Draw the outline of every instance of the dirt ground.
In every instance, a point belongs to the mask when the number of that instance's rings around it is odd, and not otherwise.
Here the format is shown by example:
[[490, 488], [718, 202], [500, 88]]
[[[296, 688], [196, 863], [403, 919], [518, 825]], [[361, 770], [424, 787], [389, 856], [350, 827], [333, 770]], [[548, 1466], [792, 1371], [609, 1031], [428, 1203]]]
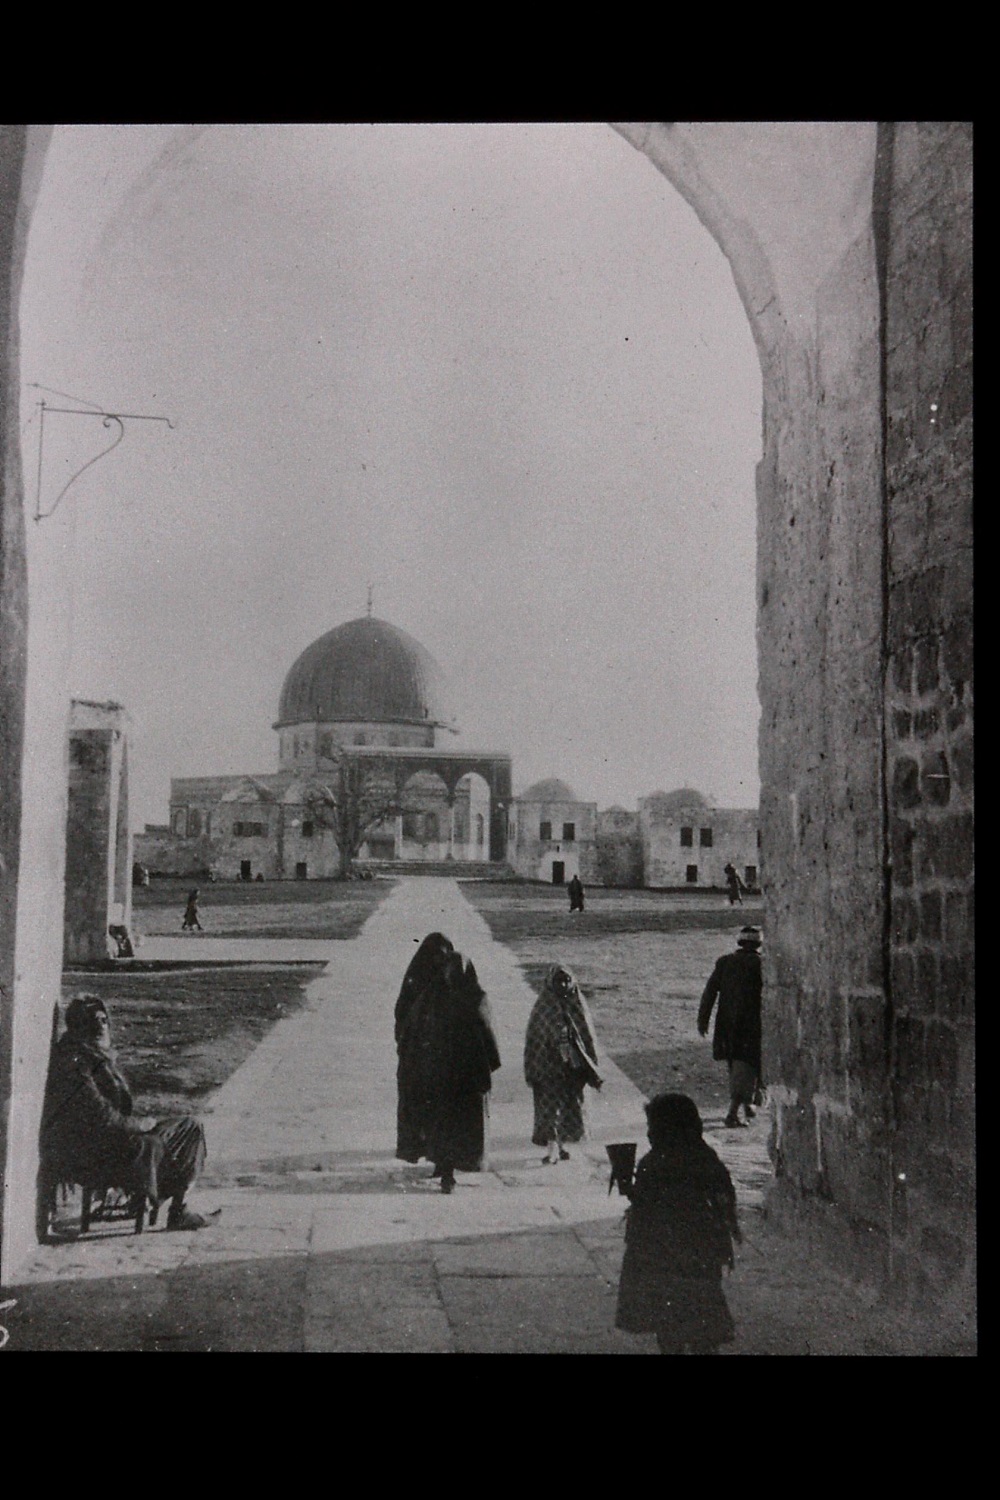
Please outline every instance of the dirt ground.
[[743, 907], [730, 908], [725, 895], [616, 890], [587, 890], [585, 912], [570, 916], [566, 891], [548, 886], [467, 883], [461, 890], [489, 924], [492, 934], [514, 951], [530, 984], [537, 989], [548, 966], [559, 960], [574, 972], [591, 1008], [599, 1044], [646, 1096], [664, 1089], [689, 1093], [703, 1110], [723, 1110], [728, 1100], [725, 1065], [712, 1061], [710, 1040], [699, 1038], [696, 1021], [701, 994], [717, 957], [734, 947], [736, 933], [745, 922], [761, 923], [761, 898], [749, 898]]
[[156, 1117], [179, 1113], [198, 1113], [198, 1101], [220, 1086], [242, 1064], [279, 1018], [294, 1013], [303, 1003], [306, 985], [322, 971], [321, 963], [269, 967], [257, 966], [171, 971], [64, 974], [63, 1000], [82, 992], [99, 994], [107, 1003], [112, 1027], [112, 1040], [119, 1064], [133, 1090], [135, 1114]]

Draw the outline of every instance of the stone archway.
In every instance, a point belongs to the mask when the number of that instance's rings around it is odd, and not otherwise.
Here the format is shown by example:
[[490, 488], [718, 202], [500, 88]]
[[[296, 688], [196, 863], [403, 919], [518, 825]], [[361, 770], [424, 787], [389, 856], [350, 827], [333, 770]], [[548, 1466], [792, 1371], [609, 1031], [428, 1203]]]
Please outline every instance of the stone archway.
[[[948, 1300], [966, 1320], [974, 1297], [970, 887], [972, 869], [970, 479], [968, 264], [970, 260], [971, 128], [957, 124], [702, 123], [615, 126], [687, 199], [727, 255], [760, 352], [764, 392], [763, 456], [759, 467], [757, 588], [763, 845], [767, 862], [768, 986], [766, 1048], [776, 1112], [774, 1216], [820, 1227], [843, 1264], [859, 1265], [912, 1302]], [[28, 225], [49, 135], [42, 127], [0, 128], [0, 322], [4, 467], [0, 517], [0, 766], [10, 793], [0, 810], [0, 993], [0, 1142], [7, 1168], [1, 1239], [5, 1272], [30, 1245], [37, 1129], [51, 1006], [59, 981], [65, 804], [44, 781], [63, 767], [66, 707], [57, 691], [36, 697], [30, 775], [23, 752], [27, 604], [18, 413], [17, 307]]]

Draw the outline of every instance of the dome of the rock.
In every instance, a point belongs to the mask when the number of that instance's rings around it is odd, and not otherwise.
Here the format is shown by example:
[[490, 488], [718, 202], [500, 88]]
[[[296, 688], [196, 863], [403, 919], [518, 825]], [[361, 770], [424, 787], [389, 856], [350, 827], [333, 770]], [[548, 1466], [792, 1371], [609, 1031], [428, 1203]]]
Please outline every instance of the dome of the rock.
[[277, 727], [304, 723], [350, 721], [440, 724], [447, 722], [442, 695], [443, 683], [441, 669], [427, 650], [409, 634], [384, 620], [366, 616], [342, 624], [317, 639], [300, 655], [287, 674], [280, 696]]

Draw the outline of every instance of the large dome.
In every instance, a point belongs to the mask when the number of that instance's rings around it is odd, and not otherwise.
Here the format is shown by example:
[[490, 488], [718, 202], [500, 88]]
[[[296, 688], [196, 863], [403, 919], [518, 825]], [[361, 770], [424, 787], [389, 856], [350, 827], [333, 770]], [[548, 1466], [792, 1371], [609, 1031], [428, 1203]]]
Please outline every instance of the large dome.
[[301, 654], [287, 674], [281, 693], [276, 727], [307, 722], [370, 721], [434, 724], [445, 723], [441, 670], [429, 652], [406, 632], [383, 620], [368, 616], [343, 623], [316, 640]]

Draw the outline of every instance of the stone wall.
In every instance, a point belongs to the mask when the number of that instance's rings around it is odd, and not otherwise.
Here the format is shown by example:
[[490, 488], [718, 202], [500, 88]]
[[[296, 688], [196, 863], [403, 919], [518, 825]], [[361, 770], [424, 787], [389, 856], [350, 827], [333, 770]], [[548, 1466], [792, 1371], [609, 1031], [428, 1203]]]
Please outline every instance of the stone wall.
[[932, 1306], [973, 1288], [975, 1271], [972, 534], [972, 126], [901, 123], [887, 144], [884, 201], [886, 306], [885, 325], [888, 533], [888, 663], [886, 695], [891, 921], [891, 1026], [888, 1039], [891, 1088], [887, 1106], [892, 1184], [891, 1240], [896, 1291], [910, 1303]]
[[66, 887], [64, 921], [64, 958], [67, 963], [100, 961], [108, 956], [108, 927], [112, 924], [130, 925], [132, 842], [128, 821], [128, 771], [125, 715], [116, 705], [72, 704], [69, 737], [68, 802], [66, 830]]

